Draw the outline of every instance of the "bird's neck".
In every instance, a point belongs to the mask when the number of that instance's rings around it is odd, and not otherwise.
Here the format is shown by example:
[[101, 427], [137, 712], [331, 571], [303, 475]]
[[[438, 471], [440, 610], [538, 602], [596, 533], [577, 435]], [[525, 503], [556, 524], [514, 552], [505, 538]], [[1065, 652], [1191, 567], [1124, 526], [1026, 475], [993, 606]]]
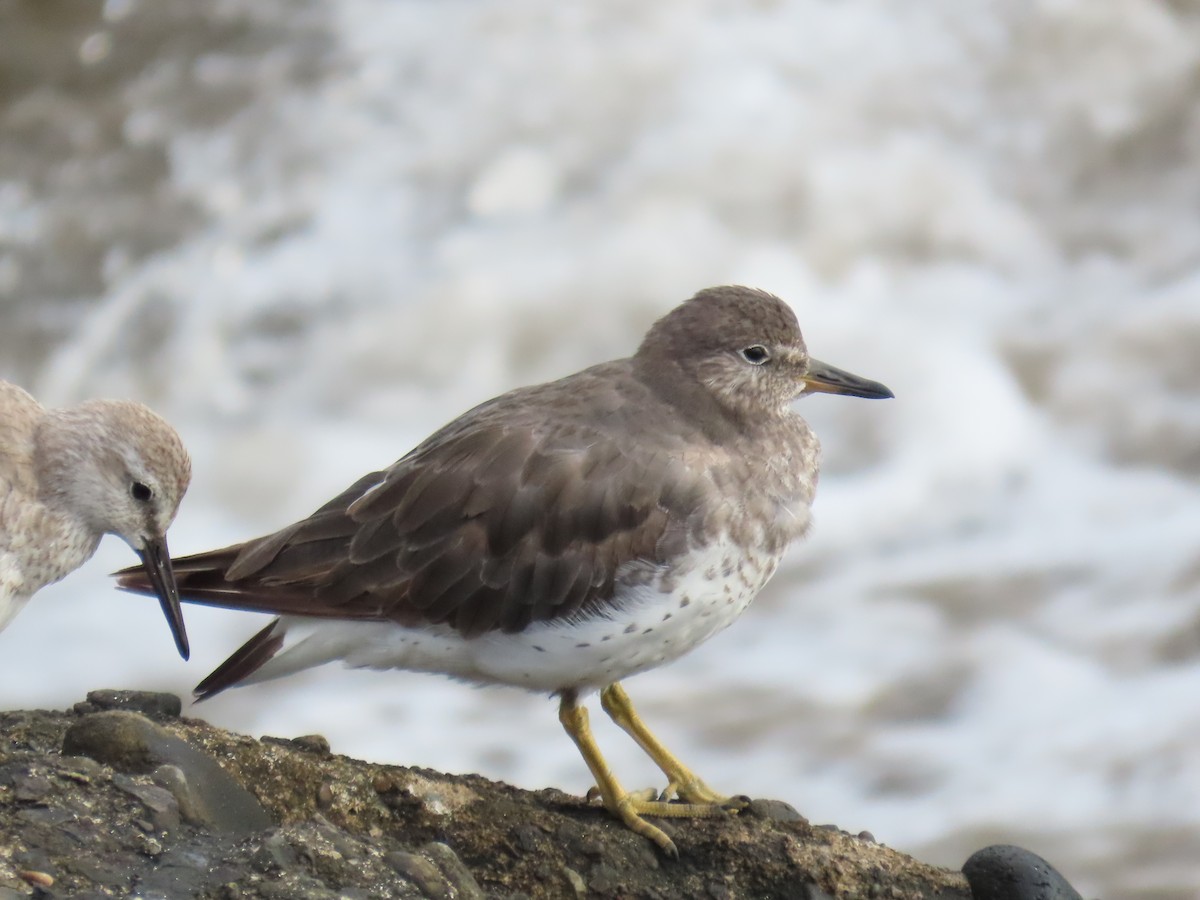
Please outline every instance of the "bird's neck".
[[68, 518], [81, 521], [98, 536], [105, 530], [102, 525], [103, 500], [97, 454], [100, 439], [81, 439], [79, 424], [72, 416], [72, 410], [49, 410], [35, 430], [33, 459], [35, 467], [39, 500], [49, 509]]
[[722, 402], [712, 390], [672, 359], [634, 357], [634, 371], [656, 396], [671, 406], [684, 418], [716, 444], [729, 444], [756, 427], [756, 421], [744, 411], [732, 407]]

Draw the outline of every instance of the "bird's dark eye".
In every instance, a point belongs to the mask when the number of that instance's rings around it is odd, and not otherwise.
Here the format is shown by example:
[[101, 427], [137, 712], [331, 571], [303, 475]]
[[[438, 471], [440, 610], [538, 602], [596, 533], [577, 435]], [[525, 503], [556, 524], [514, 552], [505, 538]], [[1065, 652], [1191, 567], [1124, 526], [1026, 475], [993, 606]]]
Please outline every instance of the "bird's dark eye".
[[761, 345], [752, 345], [742, 350], [740, 354], [748, 363], [758, 366], [765, 364], [770, 358], [770, 354], [768, 350]]
[[147, 502], [152, 499], [153, 495], [152, 489], [144, 483], [135, 481], [131, 484], [130, 491], [131, 496], [136, 500], [140, 502]]

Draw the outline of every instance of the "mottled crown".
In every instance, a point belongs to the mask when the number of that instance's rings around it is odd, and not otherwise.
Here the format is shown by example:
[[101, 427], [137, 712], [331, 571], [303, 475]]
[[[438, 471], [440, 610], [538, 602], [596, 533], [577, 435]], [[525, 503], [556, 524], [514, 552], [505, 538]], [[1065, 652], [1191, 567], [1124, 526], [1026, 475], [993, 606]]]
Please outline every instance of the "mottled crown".
[[777, 297], [765, 291], [741, 286], [720, 286], [702, 290], [658, 320], [647, 333], [638, 351], [639, 356], [666, 355], [676, 358], [691, 356], [706, 356], [725, 349], [738, 349], [758, 343], [804, 347], [797, 319], [790, 307]]
[[101, 400], [92, 402], [102, 409], [113, 427], [119, 429], [137, 448], [148, 468], [158, 477], [176, 505], [189, 486], [191, 475], [191, 461], [179, 435], [167, 421], [144, 405], [131, 401]]

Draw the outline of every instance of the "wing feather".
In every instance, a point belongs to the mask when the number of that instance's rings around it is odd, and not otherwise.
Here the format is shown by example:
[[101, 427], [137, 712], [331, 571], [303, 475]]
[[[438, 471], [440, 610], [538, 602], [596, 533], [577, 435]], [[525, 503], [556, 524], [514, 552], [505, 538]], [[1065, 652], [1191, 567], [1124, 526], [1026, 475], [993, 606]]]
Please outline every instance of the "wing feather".
[[[591, 614], [612, 596], [618, 579], [633, 571], [651, 572], [688, 543], [697, 524], [702, 474], [697, 474], [678, 456], [629, 439], [628, 418], [645, 402], [635, 381], [606, 383], [601, 416], [588, 420], [562, 404], [566, 381], [498, 398], [461, 417], [384, 471], [365, 476], [309, 517], [267, 537], [174, 561], [182, 597], [198, 602], [315, 616], [391, 620], [407, 624], [444, 623], [471, 637], [495, 628], [517, 631], [531, 622]], [[137, 567], [120, 573], [121, 587], [149, 590], [145, 574]], [[556, 403], [553, 416], [540, 407]]]

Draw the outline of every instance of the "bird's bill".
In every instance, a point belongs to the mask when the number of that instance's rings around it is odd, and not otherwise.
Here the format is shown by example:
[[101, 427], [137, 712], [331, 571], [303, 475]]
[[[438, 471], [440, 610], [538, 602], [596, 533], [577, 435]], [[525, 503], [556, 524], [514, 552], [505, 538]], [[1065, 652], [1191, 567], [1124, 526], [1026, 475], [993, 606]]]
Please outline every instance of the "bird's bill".
[[871, 399], [885, 399], [894, 397], [892, 391], [881, 383], [866, 379], [815, 359], [810, 359], [807, 373], [804, 377], [805, 389], [804, 393], [821, 393], [840, 394]]
[[145, 544], [138, 552], [150, 582], [159, 600], [161, 608], [171, 630], [178, 650], [182, 658], [186, 660], [190, 657], [190, 649], [180, 603], [179, 593], [168, 550], [165, 535], [158, 535], [147, 539]]

